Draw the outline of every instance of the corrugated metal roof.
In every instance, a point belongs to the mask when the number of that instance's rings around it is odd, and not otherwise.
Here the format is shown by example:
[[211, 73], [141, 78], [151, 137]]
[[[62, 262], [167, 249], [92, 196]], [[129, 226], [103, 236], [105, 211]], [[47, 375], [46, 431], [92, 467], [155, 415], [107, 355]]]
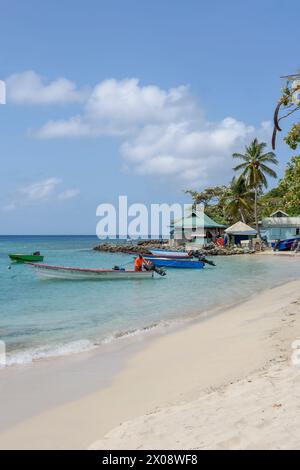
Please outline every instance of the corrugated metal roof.
[[288, 216], [290, 215], [285, 212], [281, 210], [278, 210], [274, 212], [269, 216], [271, 217], [275, 217], [277, 213], [278, 214], [282, 214], [278, 217], [290, 217]]
[[262, 220], [262, 226], [265, 227], [279, 227], [283, 228], [283, 227], [287, 228], [292, 227], [296, 227], [296, 228], [300, 227], [300, 217], [269, 217]]
[[257, 233], [257, 231], [250, 226], [246, 224], [241, 221], [239, 221], [230, 227], [225, 230], [225, 231], [227, 234], [236, 235], [247, 235], [251, 236], [254, 235], [254, 237]]

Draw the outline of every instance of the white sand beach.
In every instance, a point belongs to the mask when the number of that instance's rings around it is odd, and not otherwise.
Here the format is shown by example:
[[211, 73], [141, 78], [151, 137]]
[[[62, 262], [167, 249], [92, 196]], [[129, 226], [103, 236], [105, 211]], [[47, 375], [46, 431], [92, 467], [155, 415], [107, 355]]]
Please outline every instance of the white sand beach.
[[[300, 337], [300, 281], [296, 281], [263, 292], [247, 301], [216, 315], [209, 316], [178, 331], [148, 341], [126, 361], [110, 382], [95, 391], [70, 402], [52, 406], [5, 429], [0, 434], [0, 448], [5, 449], [21, 448], [26, 449], [176, 449], [229, 449], [300, 448], [300, 428], [298, 424], [300, 417], [300, 368], [291, 363], [292, 343]], [[7, 383], [5, 407], [13, 413], [16, 406], [14, 399], [9, 399], [9, 383]], [[32, 384], [33, 391], [38, 385], [39, 375]]]

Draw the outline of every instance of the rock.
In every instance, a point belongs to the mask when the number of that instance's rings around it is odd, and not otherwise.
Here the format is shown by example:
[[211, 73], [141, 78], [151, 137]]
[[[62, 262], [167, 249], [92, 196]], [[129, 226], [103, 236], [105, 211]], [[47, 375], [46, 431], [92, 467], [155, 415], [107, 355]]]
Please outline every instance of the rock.
[[125, 253], [130, 254], [130, 253], [147, 255], [151, 255], [150, 249], [170, 249], [169, 245], [162, 244], [162, 242], [158, 240], [141, 240], [135, 243], [131, 242], [117, 243], [104, 243], [97, 246], [93, 248], [95, 251], [115, 253]]
[[[184, 248], [182, 247], [174, 248], [169, 245], [165, 242], [163, 243], [159, 240], [140, 240], [134, 243], [130, 241], [128, 242], [111, 243], [107, 242], [98, 245], [93, 248], [95, 251], [104, 252], [116, 253], [139, 254], [147, 255], [151, 254], [150, 250], [155, 249], [162, 249], [180, 251]], [[225, 247], [217, 246], [213, 244], [210, 244], [203, 247], [201, 251], [207, 256], [224, 256], [239, 255], [249, 253], [242, 248], [234, 247]]]

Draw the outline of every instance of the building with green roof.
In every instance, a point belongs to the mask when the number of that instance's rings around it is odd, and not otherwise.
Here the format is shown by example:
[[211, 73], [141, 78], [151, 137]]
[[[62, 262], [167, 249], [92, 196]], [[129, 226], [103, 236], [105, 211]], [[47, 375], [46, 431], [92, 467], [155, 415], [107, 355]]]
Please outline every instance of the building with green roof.
[[211, 241], [215, 241], [219, 236], [223, 236], [226, 226], [216, 222], [203, 212], [198, 212], [197, 214], [194, 212], [180, 219], [174, 221], [171, 230], [171, 239], [173, 239], [175, 245], [185, 243], [197, 245], [202, 245]]

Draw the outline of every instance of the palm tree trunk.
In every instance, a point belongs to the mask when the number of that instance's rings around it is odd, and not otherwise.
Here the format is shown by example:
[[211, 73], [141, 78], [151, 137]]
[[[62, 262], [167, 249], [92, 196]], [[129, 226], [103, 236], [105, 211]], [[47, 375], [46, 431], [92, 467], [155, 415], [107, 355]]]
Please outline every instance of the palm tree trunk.
[[243, 212], [240, 208], [240, 212], [239, 210], [240, 214], [240, 216], [242, 220], [243, 223], [246, 223], [245, 217]]
[[258, 238], [262, 238], [261, 237], [258, 220], [258, 209], [257, 205], [258, 199], [258, 188], [259, 187], [255, 186], [255, 194], [254, 209], [254, 213], [256, 229], [258, 237]]

